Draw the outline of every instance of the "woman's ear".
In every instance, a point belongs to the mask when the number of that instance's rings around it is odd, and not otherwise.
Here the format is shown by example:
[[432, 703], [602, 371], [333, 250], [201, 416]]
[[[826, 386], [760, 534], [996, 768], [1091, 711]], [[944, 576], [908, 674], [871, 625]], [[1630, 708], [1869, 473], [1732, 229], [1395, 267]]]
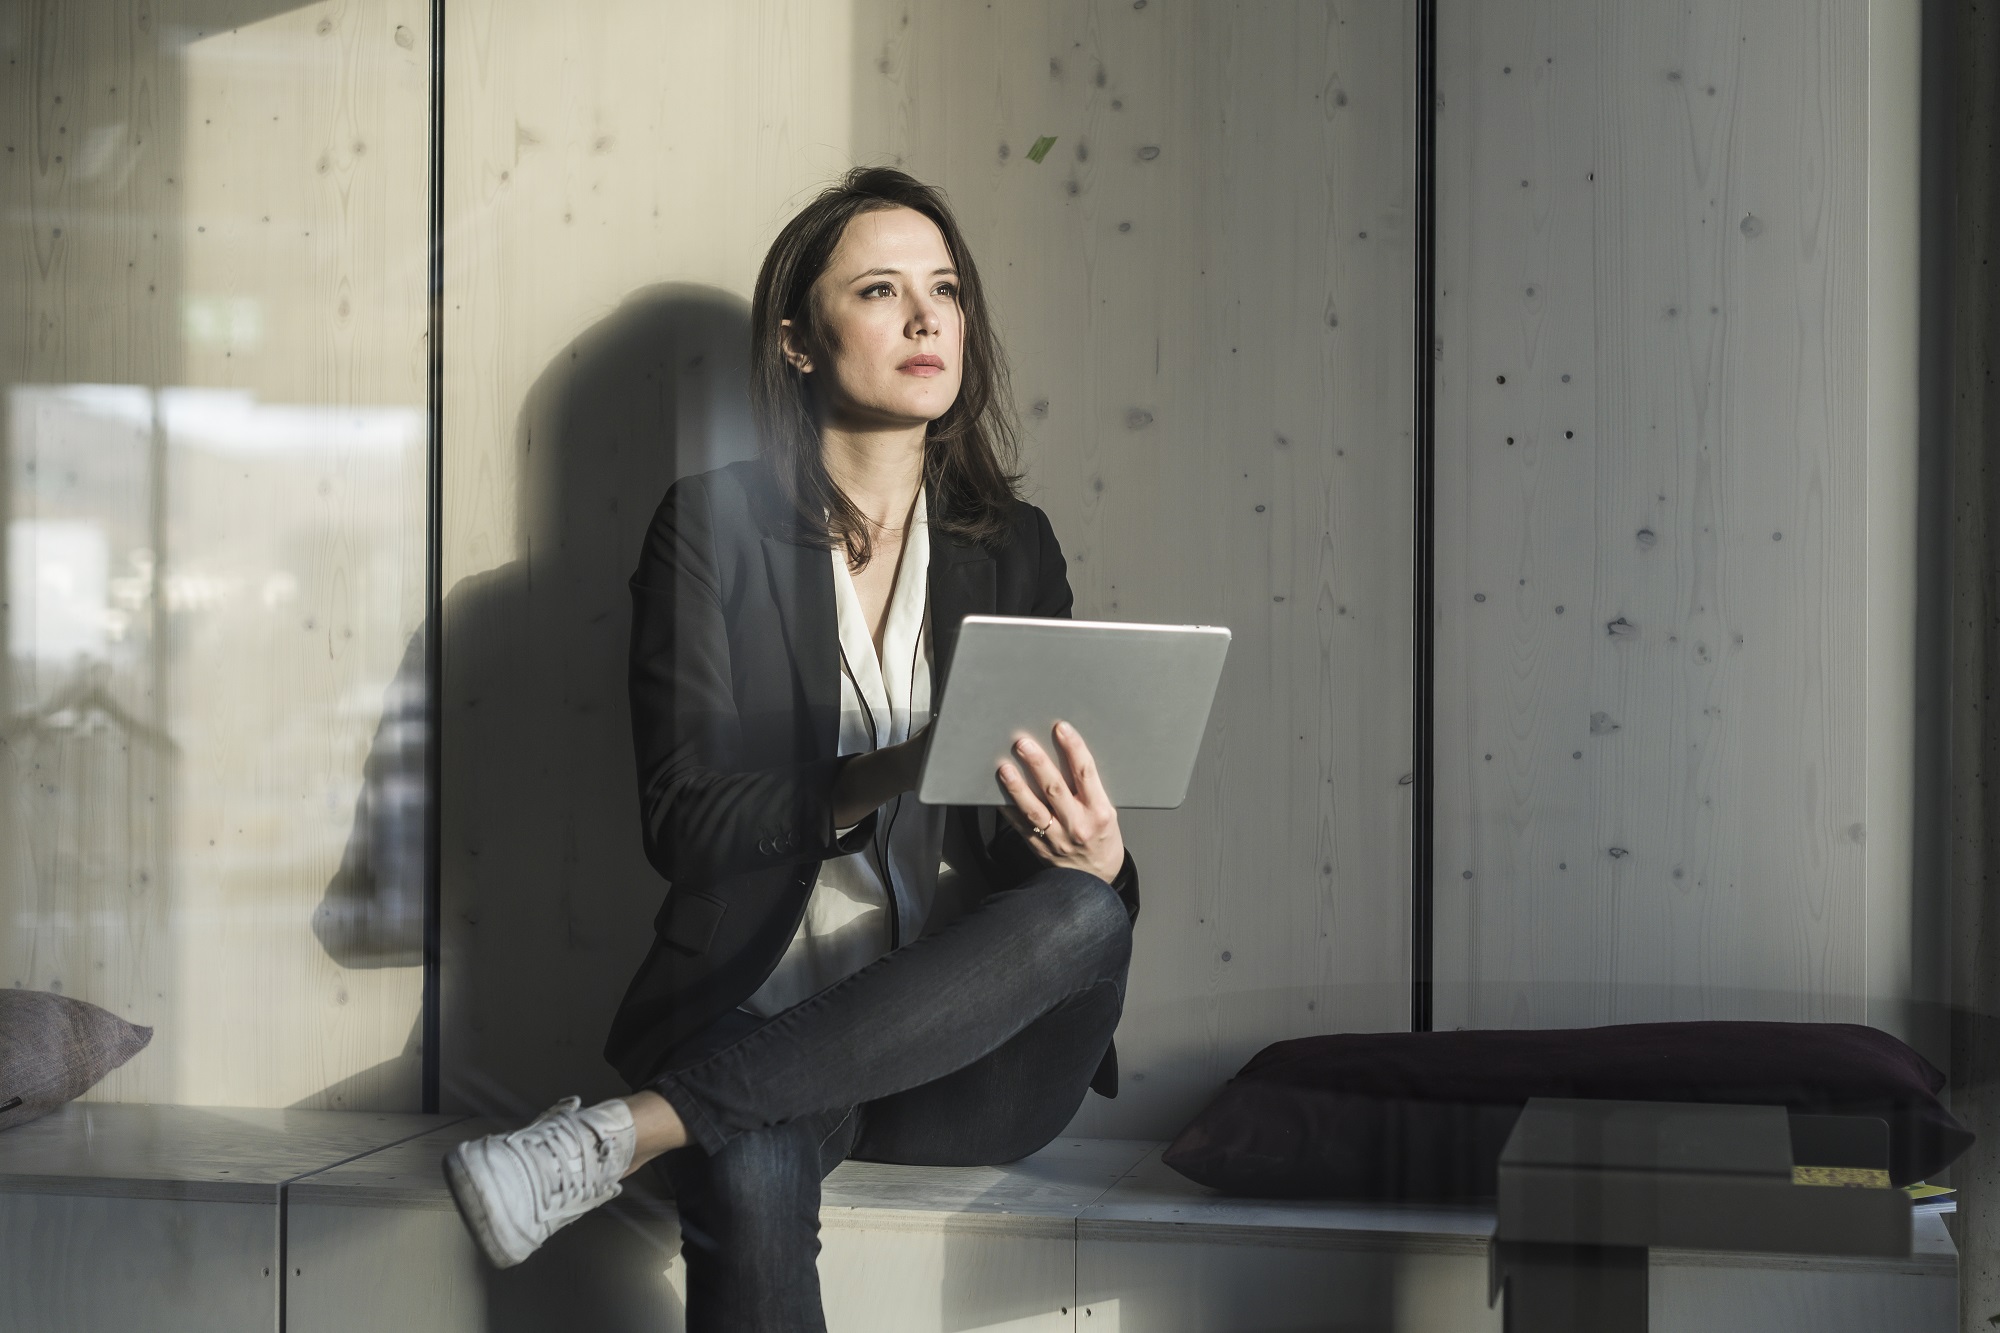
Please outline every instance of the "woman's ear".
[[812, 369], [811, 359], [800, 346], [797, 331], [790, 319], [784, 319], [780, 321], [781, 336], [781, 346], [784, 357], [799, 373], [811, 373]]

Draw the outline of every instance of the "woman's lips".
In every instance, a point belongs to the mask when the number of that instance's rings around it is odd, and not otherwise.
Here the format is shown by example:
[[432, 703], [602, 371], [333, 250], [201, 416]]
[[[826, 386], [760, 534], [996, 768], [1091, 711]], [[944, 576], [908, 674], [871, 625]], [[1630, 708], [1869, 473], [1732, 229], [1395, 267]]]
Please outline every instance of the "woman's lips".
[[933, 355], [917, 355], [906, 360], [898, 366], [900, 372], [926, 378], [940, 374], [945, 367], [941, 358]]

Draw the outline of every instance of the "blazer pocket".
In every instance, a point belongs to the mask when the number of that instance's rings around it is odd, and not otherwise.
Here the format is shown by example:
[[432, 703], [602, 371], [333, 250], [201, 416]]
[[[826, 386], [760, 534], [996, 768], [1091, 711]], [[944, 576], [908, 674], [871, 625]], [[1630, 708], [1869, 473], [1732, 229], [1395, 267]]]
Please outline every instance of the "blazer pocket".
[[713, 939], [727, 906], [725, 902], [713, 896], [697, 893], [670, 893], [660, 935], [668, 944], [690, 955], [698, 955], [705, 951]]

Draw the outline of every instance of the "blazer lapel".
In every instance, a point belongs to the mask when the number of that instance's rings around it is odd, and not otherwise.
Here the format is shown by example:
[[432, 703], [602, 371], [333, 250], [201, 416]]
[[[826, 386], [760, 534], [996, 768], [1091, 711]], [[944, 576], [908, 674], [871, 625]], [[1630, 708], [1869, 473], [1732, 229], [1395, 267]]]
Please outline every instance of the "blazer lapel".
[[995, 565], [990, 554], [975, 545], [962, 545], [934, 526], [931, 530], [932, 555], [928, 576], [933, 644], [932, 661], [932, 697], [935, 705], [942, 700], [942, 691], [963, 618], [970, 614], [993, 614], [996, 609]]
[[[793, 669], [812, 721], [818, 757], [831, 757], [838, 751], [840, 694], [838, 625], [831, 554], [826, 550], [789, 541], [774, 515], [782, 508], [771, 483], [765, 477], [759, 500], [764, 517], [763, 547], [772, 594], [784, 631]], [[932, 699], [939, 702], [963, 617], [970, 614], [993, 614], [997, 607], [995, 567], [991, 554], [976, 545], [961, 544], [933, 525], [931, 529], [931, 559], [927, 573], [932, 640]]]
[[817, 758], [831, 758], [838, 750], [840, 701], [838, 626], [830, 551], [765, 535], [763, 545], [772, 594], [786, 638], [790, 659], [810, 720]]

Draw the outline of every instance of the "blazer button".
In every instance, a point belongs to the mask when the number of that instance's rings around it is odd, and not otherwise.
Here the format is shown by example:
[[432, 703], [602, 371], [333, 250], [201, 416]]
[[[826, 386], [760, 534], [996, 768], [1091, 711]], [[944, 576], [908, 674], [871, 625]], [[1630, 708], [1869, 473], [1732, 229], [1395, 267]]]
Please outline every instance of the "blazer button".
[[768, 855], [772, 853], [772, 848], [770, 839], [766, 837], [758, 839], [757, 849], [760, 853]]

